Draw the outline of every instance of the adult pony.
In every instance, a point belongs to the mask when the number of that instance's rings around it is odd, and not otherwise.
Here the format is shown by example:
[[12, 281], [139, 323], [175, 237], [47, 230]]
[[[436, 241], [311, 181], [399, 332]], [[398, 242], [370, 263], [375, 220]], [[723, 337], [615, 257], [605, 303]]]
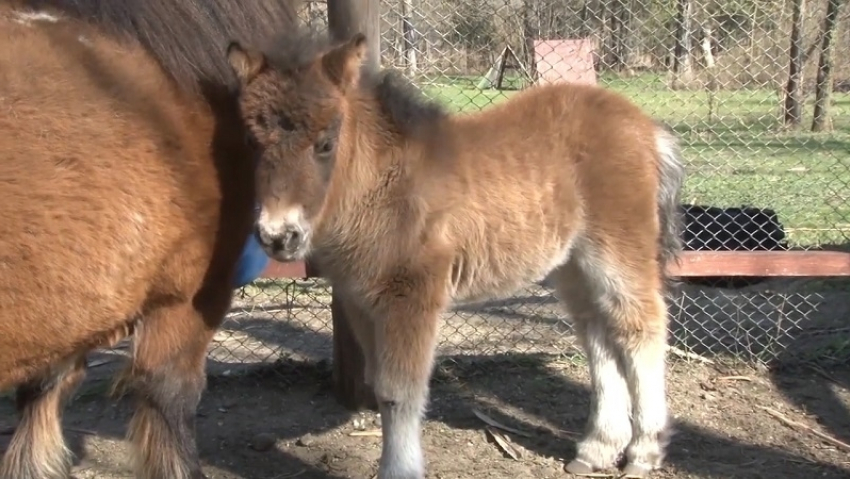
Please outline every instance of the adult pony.
[[271, 50], [234, 41], [227, 54], [241, 82], [241, 112], [262, 152], [256, 175], [260, 213], [255, 233], [269, 255], [284, 261], [311, 257], [356, 314], [352, 327], [366, 357], [366, 379], [374, 388], [382, 415], [383, 441], [379, 479], [422, 479], [425, 467], [420, 445], [420, 420], [426, 402], [440, 315], [454, 302], [479, 300], [509, 293], [551, 273], [588, 356], [595, 399], [586, 436], [579, 444], [577, 456], [566, 469], [577, 474], [612, 466], [624, 450], [627, 475], [645, 475], [662, 463], [668, 427], [665, 388], [666, 307], [663, 294], [665, 264], [680, 251], [678, 197], [684, 174], [675, 137], [618, 94], [597, 87], [565, 85], [532, 88], [480, 113], [454, 116], [416, 95], [415, 90], [392, 74], [361, 74], [359, 68], [366, 48], [361, 34], [334, 47], [325, 40], [301, 34], [283, 36]]
[[238, 0], [0, 0], [0, 271], [0, 390], [16, 387], [20, 421], [0, 464], [1, 479], [51, 479], [68, 477], [71, 460], [60, 426], [63, 403], [83, 378], [87, 351], [112, 344], [133, 333], [133, 358], [124, 376], [139, 400], [128, 431], [137, 478], [197, 479], [203, 477], [194, 438], [194, 413], [205, 385], [204, 365], [207, 346], [229, 308], [235, 276], [235, 268], [253, 227], [255, 148], [247, 143], [236, 104], [238, 84], [224, 53], [229, 37], [255, 41], [296, 24], [292, 1], [245, 2]]

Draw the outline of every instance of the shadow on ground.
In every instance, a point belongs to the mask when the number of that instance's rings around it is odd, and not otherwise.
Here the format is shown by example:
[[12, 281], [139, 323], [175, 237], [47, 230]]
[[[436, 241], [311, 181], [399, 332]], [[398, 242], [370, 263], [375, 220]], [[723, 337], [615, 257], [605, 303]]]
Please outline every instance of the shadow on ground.
[[[799, 434], [762, 412], [759, 405], [775, 406], [770, 381], [745, 382], [732, 388], [716, 383], [711, 379], [727, 375], [701, 366], [680, 364], [671, 367], [669, 397], [675, 430], [667, 461], [670, 477], [770, 477], [777, 478], [828, 477], [850, 477], [850, 462], [841, 463], [811, 444], [819, 442], [814, 438], [799, 438]], [[443, 361], [436, 375], [432, 403], [441, 421], [456, 429], [480, 429], [483, 423], [468, 412], [470, 407], [478, 408], [500, 422], [519, 429], [535, 431], [531, 438], [509, 435], [517, 444], [540, 455], [571, 459], [575, 452], [575, 438], [583, 429], [589, 409], [590, 394], [585, 381], [579, 382], [571, 378], [586, 377], [586, 365], [554, 361], [543, 356], [516, 356], [507, 355], [485, 358], [462, 358], [459, 362], [449, 358]], [[843, 402], [837, 398], [824, 403], [824, 417], [845, 418], [847, 399], [846, 394]], [[468, 407], [460, 407], [452, 402], [455, 397], [463, 398]], [[784, 382], [788, 377], [778, 373], [770, 379]], [[847, 460], [845, 453], [838, 452], [833, 456]], [[792, 390], [809, 389], [805, 384]]]
[[[517, 477], [562, 478], [561, 461], [571, 458], [589, 410], [586, 366], [575, 358], [510, 354], [493, 356], [444, 356], [436, 366], [424, 438], [431, 478], [510, 479]], [[380, 451], [378, 438], [350, 437], [353, 414], [340, 406], [329, 392], [331, 374], [326, 364], [283, 361], [237, 376], [211, 376], [198, 413], [198, 438], [210, 479], [264, 479], [297, 477], [303, 479], [372, 478]], [[755, 370], [735, 371], [677, 362], [670, 365], [668, 396], [676, 430], [665, 467], [654, 478], [842, 478], [850, 475], [846, 454], [800, 430], [791, 429], [762, 411], [759, 406], [771, 406], [797, 422], [811, 422], [781, 395], [797, 396], [812, 385], [794, 383], [795, 374], [758, 375]], [[65, 423], [82, 459], [77, 475], [78, 479], [128, 477], [122, 440], [131, 405], [126, 399], [115, 404], [89, 384], [71, 406]], [[508, 460], [487, 438], [482, 421], [472, 412], [475, 408], [499, 422], [529, 434], [504, 433], [522, 453], [521, 461]], [[823, 423], [840, 427], [850, 398], [846, 389], [822, 404]], [[8, 401], [0, 406], [0, 416], [5, 423], [10, 413]], [[262, 436], [271, 444], [259, 452], [255, 446]], [[729, 381], [722, 377], [747, 375], [747, 381]], [[772, 383], [787, 384], [780, 393]], [[850, 374], [850, 367], [832, 374]]]

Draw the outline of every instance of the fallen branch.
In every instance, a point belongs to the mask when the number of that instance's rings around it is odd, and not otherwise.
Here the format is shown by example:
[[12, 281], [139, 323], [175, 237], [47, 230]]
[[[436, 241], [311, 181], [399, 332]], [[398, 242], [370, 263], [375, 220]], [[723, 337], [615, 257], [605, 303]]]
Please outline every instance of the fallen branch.
[[351, 437], [382, 437], [382, 430], [369, 430], [367, 431], [354, 431], [348, 434]]
[[807, 425], [793, 421], [780, 412], [768, 407], [761, 406], [757, 406], [775, 418], [788, 427], [803, 430], [827, 442], [848, 452], [850, 452], [850, 444], [844, 443], [843, 441], [821, 432]]
[[673, 346], [668, 346], [667, 349], [670, 353], [678, 357], [688, 359], [695, 360], [702, 363], [712, 365], [715, 363], [712, 360], [691, 352], [685, 351]]
[[573, 438], [577, 438], [581, 437], [581, 433], [566, 430], [562, 429], [557, 429], [553, 428], [554, 431], [558, 433], [562, 434], [567, 437]]
[[515, 460], [520, 460], [521, 456], [520, 452], [510, 444], [510, 441], [499, 431], [495, 427], [486, 426], [486, 431], [503, 452]]
[[273, 477], [272, 479], [288, 479], [296, 477], [306, 473], [308, 469], [304, 469], [300, 471], [295, 473], [279, 475]]
[[815, 364], [807, 364], [808, 368], [825, 379], [845, 389], [850, 389], [848, 385], [842, 381], [840, 381], [836, 378], [828, 373], [821, 367]]
[[525, 437], [529, 437], [533, 436], [529, 433], [506, 426], [498, 422], [477, 409], [473, 408], [472, 411], [477, 417], [490, 426], [509, 432], [520, 435]]
[[724, 377], [720, 377], [716, 378], [716, 381], [744, 381], [751, 382], [752, 378], [745, 376], [722, 376]]

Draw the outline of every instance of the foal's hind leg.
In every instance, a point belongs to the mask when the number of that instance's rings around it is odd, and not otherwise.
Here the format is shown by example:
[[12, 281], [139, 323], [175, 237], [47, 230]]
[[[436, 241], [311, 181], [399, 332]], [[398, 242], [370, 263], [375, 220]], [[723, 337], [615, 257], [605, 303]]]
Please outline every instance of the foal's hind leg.
[[134, 468], [139, 479], [203, 479], [195, 438], [195, 412], [206, 384], [205, 363], [207, 348], [229, 305], [230, 291], [226, 290], [218, 293], [205, 295], [207, 301], [196, 299], [195, 303], [204, 307], [201, 311], [188, 302], [161, 308], [145, 315], [135, 333], [133, 362], [128, 377], [129, 385], [136, 395], [137, 406], [128, 431], [128, 437], [132, 444]]
[[636, 282], [636, 303], [631, 307], [621, 308], [616, 317], [619, 321], [615, 327], [613, 336], [625, 373], [633, 405], [633, 435], [626, 452], [627, 463], [623, 473], [632, 476], [643, 476], [660, 467], [664, 457], [670, 434], [666, 398], [665, 364], [667, 332], [667, 309], [661, 289], [644, 286], [637, 288], [640, 283]]
[[629, 415], [630, 409], [629, 393], [623, 372], [620, 366], [606, 330], [607, 319], [594, 299], [590, 281], [572, 260], [556, 272], [556, 292], [572, 320], [578, 338], [587, 358], [590, 371], [592, 396], [591, 409], [585, 436], [578, 444], [576, 458], [566, 466], [567, 471], [576, 474], [586, 474], [602, 469], [613, 467], [630, 440], [632, 433]]
[[63, 406], [85, 377], [85, 356], [81, 356], [50, 376], [21, 385], [17, 391], [17, 406], [21, 418], [0, 466], [0, 479], [63, 479], [69, 476], [71, 467], [72, 455], [65, 442], [61, 426], [61, 421]]
[[[632, 435], [625, 452], [627, 461], [625, 471], [628, 475], [643, 476], [661, 465], [669, 436], [666, 396], [665, 361], [667, 330], [667, 314], [660, 271], [654, 257], [633, 249], [633, 244], [611, 245], [615, 253], [606, 254], [587, 247], [577, 253], [576, 261], [582, 274], [574, 280], [583, 280], [591, 287], [593, 300], [601, 314], [598, 323], [607, 339], [609, 351], [618, 363], [621, 374], [625, 377], [631, 402]], [[622, 421], [622, 405], [616, 413], [612, 408], [599, 414], [609, 414], [618, 422]], [[621, 382], [612, 380], [608, 384], [616, 384], [620, 395]]]

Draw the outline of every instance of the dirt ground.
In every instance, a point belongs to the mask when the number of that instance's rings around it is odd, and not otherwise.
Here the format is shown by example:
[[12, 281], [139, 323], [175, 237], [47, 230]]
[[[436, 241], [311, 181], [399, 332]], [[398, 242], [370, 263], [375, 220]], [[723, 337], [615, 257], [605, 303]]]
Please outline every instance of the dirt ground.
[[[812, 366], [778, 373], [671, 361], [668, 396], [677, 432], [670, 447], [667, 464], [654, 478], [850, 478], [850, 450], [817, 436], [813, 431], [850, 443], [850, 367], [823, 369]], [[428, 461], [428, 479], [501, 479], [569, 477], [562, 470], [563, 462], [574, 454], [574, 441], [588, 414], [587, 365], [539, 355], [481, 357], [446, 357], [436, 367], [423, 441]], [[270, 366], [249, 375], [211, 376], [198, 415], [198, 437], [207, 475], [212, 479], [310, 479], [373, 478], [380, 452], [380, 438], [374, 434], [379, 420], [374, 413], [350, 413], [334, 401], [329, 388], [330, 373], [326, 362]], [[122, 438], [129, 415], [130, 400], [113, 401], [106, 398], [106, 368], [98, 368], [69, 407], [65, 422], [66, 434], [79, 456], [74, 477], [114, 479], [131, 477], [126, 461], [126, 445]], [[492, 439], [474, 409], [524, 434], [503, 432], [517, 458], [510, 458]], [[0, 399], [0, 449], [5, 449], [15, 418], [10, 399]]]

